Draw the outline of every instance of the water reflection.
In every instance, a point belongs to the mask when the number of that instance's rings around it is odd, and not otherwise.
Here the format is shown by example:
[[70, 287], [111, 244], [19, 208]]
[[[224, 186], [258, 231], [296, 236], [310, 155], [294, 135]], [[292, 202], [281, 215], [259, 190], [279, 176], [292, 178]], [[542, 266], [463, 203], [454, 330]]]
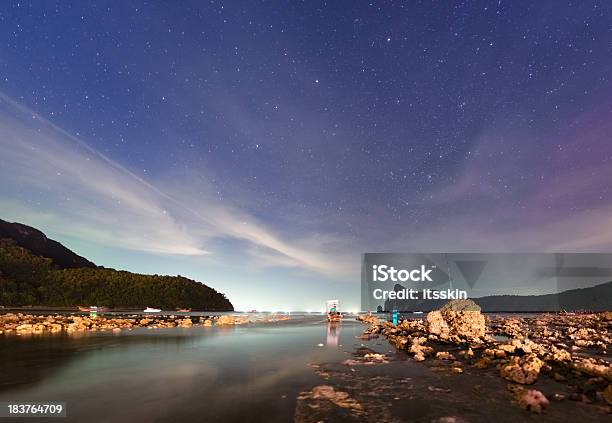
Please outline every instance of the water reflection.
[[339, 340], [341, 324], [338, 322], [328, 322], [327, 329], [327, 340], [326, 342], [327, 346], [333, 346], [337, 347], [339, 343], [338, 340]]
[[68, 417], [64, 421], [120, 422], [125, 421], [253, 421], [284, 422], [292, 420], [295, 407], [295, 399], [300, 392], [321, 382], [307, 364], [343, 360], [344, 354], [341, 348], [318, 348], [319, 344], [327, 340], [327, 345], [352, 349], [361, 327], [355, 322], [346, 321], [340, 324], [329, 325], [320, 317], [298, 321], [249, 327], [137, 330], [116, 336], [110, 334], [94, 333], [79, 337], [57, 336], [23, 339], [4, 337], [0, 349], [0, 401], [67, 401]]

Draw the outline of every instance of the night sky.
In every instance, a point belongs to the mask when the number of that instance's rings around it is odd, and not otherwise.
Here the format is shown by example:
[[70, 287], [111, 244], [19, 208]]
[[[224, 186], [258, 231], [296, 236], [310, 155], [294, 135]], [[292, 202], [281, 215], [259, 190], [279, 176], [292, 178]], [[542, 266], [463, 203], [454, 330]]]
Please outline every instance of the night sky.
[[182, 274], [203, 281], [228, 295], [238, 309], [321, 310], [327, 298], [339, 297], [345, 309], [359, 307], [360, 255], [365, 252], [496, 251], [612, 251], [612, 3], [605, 1], [539, 1], [451, 2], [261, 1], [228, 2], [43, 1], [1, 2], [0, 16], [0, 218], [34, 226], [100, 265], [148, 273]]

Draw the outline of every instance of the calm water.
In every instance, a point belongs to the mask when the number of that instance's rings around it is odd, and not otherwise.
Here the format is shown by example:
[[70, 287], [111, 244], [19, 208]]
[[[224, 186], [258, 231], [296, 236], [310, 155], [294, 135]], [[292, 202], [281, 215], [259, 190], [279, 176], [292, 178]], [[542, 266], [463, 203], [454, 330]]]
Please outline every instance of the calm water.
[[61, 401], [67, 403], [68, 418], [60, 421], [116, 422], [241, 421], [287, 422], [292, 420], [298, 393], [322, 382], [307, 364], [342, 360], [361, 343], [355, 337], [364, 329], [361, 324], [347, 319], [334, 333], [322, 316], [298, 318], [288, 322], [224, 328], [156, 329], [137, 329], [130, 332], [28, 337], [7, 336], [0, 338], [0, 401]]

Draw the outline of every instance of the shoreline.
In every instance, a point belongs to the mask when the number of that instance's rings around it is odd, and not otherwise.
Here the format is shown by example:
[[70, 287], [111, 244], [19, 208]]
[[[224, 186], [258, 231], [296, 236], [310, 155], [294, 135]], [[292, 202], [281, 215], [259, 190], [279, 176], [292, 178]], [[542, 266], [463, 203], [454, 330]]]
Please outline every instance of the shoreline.
[[244, 325], [250, 323], [268, 323], [289, 320], [288, 316], [272, 314], [257, 318], [253, 318], [248, 315], [223, 315], [191, 316], [185, 313], [151, 314], [153, 315], [127, 313], [119, 315], [110, 313], [91, 316], [87, 312], [73, 313], [67, 314], [38, 314], [8, 313], [0, 314], [0, 335], [49, 334], [106, 331], [118, 332], [140, 328], [154, 329], [159, 328], [188, 328], [196, 326], [206, 327]]
[[[612, 364], [609, 357], [609, 350], [611, 346], [612, 312], [605, 312], [585, 314], [542, 314], [528, 317], [500, 316], [486, 316], [478, 310], [451, 307], [428, 313], [423, 319], [401, 320], [397, 325], [368, 316], [362, 316], [360, 320], [369, 326], [361, 337], [368, 340], [383, 336], [397, 352], [406, 355], [409, 360], [420, 362], [430, 368], [443, 368], [452, 375], [458, 376], [467, 371], [500, 378], [518, 406], [533, 413], [541, 413], [553, 403], [568, 401], [587, 404], [607, 415], [612, 413]], [[387, 364], [390, 358], [384, 354], [370, 354], [347, 364]]]
[[[266, 344], [281, 335], [292, 341], [308, 339], [305, 349], [313, 352], [305, 364], [318, 380], [301, 385], [295, 396], [294, 422], [313, 423], [320, 420], [341, 422], [374, 421], [480, 422], [495, 419], [500, 422], [519, 421], [536, 412], [540, 421], [561, 421], [569, 416], [584, 423], [596, 422], [612, 412], [609, 402], [611, 366], [608, 352], [612, 312], [580, 315], [488, 316], [476, 311], [450, 307], [424, 315], [419, 319], [402, 320], [396, 325], [373, 316], [361, 315], [357, 321], [348, 318], [342, 323], [326, 323], [324, 318], [305, 319], [301, 316], [279, 316], [266, 320], [257, 320], [258, 316], [146, 316], [138, 315], [112, 316], [46, 315], [10, 314], [0, 315], [0, 328], [7, 328], [4, 339], [15, 348], [21, 348], [22, 342], [9, 343], [10, 339], [52, 340], [53, 344], [65, 346], [91, 332], [104, 332], [108, 335], [135, 334], [184, 334], [195, 339], [204, 336], [216, 345], [250, 345], [258, 351], [257, 337], [247, 336], [240, 343], [216, 344], [216, 339], [227, 340], [226, 336], [250, 333], [275, 335], [266, 339]], [[268, 329], [273, 321], [297, 325], [274, 332], [259, 332], [257, 323], [262, 322]], [[151, 342], [155, 336], [123, 336], [126, 347], [136, 342]], [[209, 337], [206, 329], [190, 331], [192, 327], [219, 326], [220, 338]], [[285, 379], [286, 384], [276, 386], [279, 395], [285, 395], [290, 379]], [[327, 351], [337, 354], [333, 359], [314, 358]], [[273, 351], [285, 351], [286, 343], [277, 341]], [[242, 325], [247, 331], [220, 330]], [[320, 333], [327, 336], [327, 344], [318, 344]], [[191, 349], [182, 350], [185, 360], [189, 360]], [[234, 356], [235, 351], [224, 351], [222, 355]], [[188, 329], [174, 332], [165, 328]]]

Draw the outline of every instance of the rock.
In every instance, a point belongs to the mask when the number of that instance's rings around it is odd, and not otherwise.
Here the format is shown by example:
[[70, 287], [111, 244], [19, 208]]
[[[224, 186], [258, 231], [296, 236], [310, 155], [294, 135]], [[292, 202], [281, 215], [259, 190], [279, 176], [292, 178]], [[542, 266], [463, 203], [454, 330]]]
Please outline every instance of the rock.
[[566, 362], [571, 361], [572, 356], [569, 352], [563, 349], [560, 349], [554, 346], [551, 346], [551, 357], [550, 357], [553, 361], [562, 362]]
[[425, 355], [433, 354], [433, 349], [434, 348], [422, 345], [428, 340], [424, 337], [415, 337], [411, 339], [411, 344], [408, 350], [414, 354], [414, 359], [417, 361], [425, 361]]
[[447, 339], [450, 334], [450, 329], [443, 316], [440, 310], [434, 311], [428, 313], [426, 317], [426, 328], [428, 333], [436, 335], [443, 339]]
[[474, 365], [474, 367], [480, 369], [484, 369], [488, 367], [491, 363], [491, 361], [489, 358], [485, 357], [483, 357], [476, 361], [476, 362]]
[[596, 377], [601, 377], [609, 381], [612, 381], [612, 369], [611, 365], [598, 364], [594, 359], [590, 358], [583, 358], [573, 362], [572, 367], [577, 370], [588, 375]]
[[376, 316], [369, 314], [359, 314], [356, 318], [356, 320], [361, 321], [365, 323], [373, 325], [377, 325], [379, 322], [379, 318]]
[[469, 347], [468, 350], [464, 350], [459, 352], [458, 355], [463, 357], [467, 359], [473, 358], [474, 357], [474, 353], [471, 347]]
[[488, 348], [483, 351], [483, 355], [492, 359], [497, 359], [506, 358], [506, 353], [504, 350], [500, 349], [490, 349]]
[[306, 399], [319, 400], [327, 400], [339, 407], [351, 410], [357, 414], [361, 414], [363, 411], [363, 407], [356, 400], [352, 399], [348, 393], [341, 391], [336, 391], [333, 386], [325, 385], [321, 385], [313, 388], [310, 393], [302, 393], [298, 399], [302, 400]]
[[549, 404], [548, 400], [543, 393], [537, 390], [526, 390], [520, 391], [517, 395], [517, 399], [520, 406], [525, 409], [532, 412], [537, 413], [541, 413]]
[[437, 352], [435, 358], [441, 360], [455, 360], [455, 358], [453, 355], [446, 351], [440, 351], [442, 352]]
[[235, 324], [234, 319], [232, 316], [226, 315], [220, 315], [216, 321], [216, 325], [233, 325]]
[[535, 354], [531, 354], [521, 357], [511, 357], [510, 361], [505, 365], [501, 367], [500, 375], [507, 380], [522, 384], [531, 384], [535, 382], [544, 363]]
[[192, 319], [187, 317], [178, 321], [178, 326], [181, 327], [191, 327], [193, 324]]
[[205, 319], [203, 323], [203, 324], [205, 327], [209, 327], [212, 326], [212, 320], [210, 319]]
[[502, 344], [498, 346], [498, 349], [505, 352], [506, 353], [511, 354], [515, 353], [516, 349], [516, 346], [511, 344]]
[[386, 363], [388, 362], [384, 354], [372, 353], [368, 353], [363, 356], [365, 361], [369, 362], [378, 363]]
[[485, 318], [480, 311], [480, 307], [471, 300], [451, 300], [439, 310], [428, 313], [426, 319], [426, 330], [431, 334], [439, 336], [443, 340], [455, 337], [459, 340], [467, 339], [472, 340], [479, 339], [485, 335]]
[[521, 353], [529, 354], [534, 353], [538, 355], [544, 355], [545, 351], [544, 347], [540, 345], [525, 337], [518, 337], [520, 338], [515, 338], [510, 341], [510, 345], [514, 347], [516, 353]]
[[456, 312], [469, 311], [481, 312], [481, 307], [472, 300], [468, 299], [463, 299], [459, 300], [451, 300], [444, 305], [440, 310], [443, 313], [450, 311]]

